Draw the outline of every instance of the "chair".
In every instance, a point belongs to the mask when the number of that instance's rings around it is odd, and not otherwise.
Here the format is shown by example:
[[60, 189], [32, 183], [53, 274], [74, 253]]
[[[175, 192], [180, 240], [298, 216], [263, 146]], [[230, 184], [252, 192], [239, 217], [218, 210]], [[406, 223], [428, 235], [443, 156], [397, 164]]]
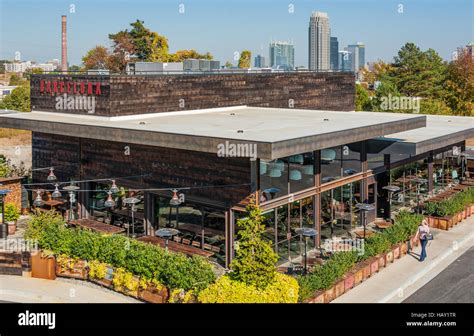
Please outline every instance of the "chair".
[[209, 244], [204, 243], [206, 244], [203, 245], [203, 249], [206, 250], [212, 251], [213, 246]]
[[174, 236], [173, 238], [173, 242], [174, 241], [178, 243], [181, 243], [182, 237], [178, 236]]
[[459, 183], [459, 178], [458, 174], [456, 170], [453, 170], [452, 173], [451, 172], [453, 182]]
[[212, 245], [211, 251], [217, 253], [219, 253], [221, 249], [219, 248], [221, 247], [213, 246]]
[[189, 245], [191, 244], [191, 240], [189, 239], [187, 239], [183, 238], [181, 242], [181, 243], [185, 245]]
[[192, 244], [190, 244], [194, 247], [200, 248], [201, 246], [201, 242], [199, 241], [192, 241]]

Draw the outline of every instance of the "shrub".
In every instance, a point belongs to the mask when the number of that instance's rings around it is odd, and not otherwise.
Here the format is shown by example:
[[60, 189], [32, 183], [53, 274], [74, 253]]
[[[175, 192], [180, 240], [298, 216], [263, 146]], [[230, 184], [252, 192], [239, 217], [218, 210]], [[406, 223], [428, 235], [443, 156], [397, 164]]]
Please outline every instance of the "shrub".
[[20, 215], [20, 212], [14, 204], [10, 203], [9, 203], [5, 205], [5, 208], [4, 221], [8, 223], [9, 222], [15, 222], [19, 219]]
[[239, 220], [237, 224], [241, 229], [238, 233], [239, 239], [235, 251], [235, 257], [230, 266], [231, 270], [230, 277], [234, 280], [242, 282], [249, 286], [254, 286], [263, 289], [267, 286], [273, 283], [276, 275], [275, 263], [277, 262], [278, 257], [273, 248], [271, 242], [264, 240], [262, 236], [265, 230], [260, 209], [251, 201], [247, 207], [247, 217]]
[[300, 300], [304, 300], [312, 296], [315, 291], [328, 289], [340, 278], [355, 265], [358, 259], [357, 252], [353, 251], [348, 252], [340, 252], [336, 253], [324, 264], [318, 267], [308, 274], [298, 278], [299, 288], [299, 296]]
[[464, 210], [468, 206], [474, 202], [474, 188], [471, 187], [454, 195], [448, 199], [440, 202], [427, 202], [424, 206], [425, 214], [438, 217], [450, 216], [460, 212]]
[[296, 303], [298, 299], [298, 284], [295, 279], [287, 275], [277, 273], [273, 282], [268, 285], [265, 289], [260, 289], [252, 285], [247, 285], [241, 281], [232, 280], [229, 276], [225, 275], [221, 277], [212, 285], [201, 292], [198, 297], [199, 301], [205, 303]]
[[134, 275], [150, 280], [154, 280], [170, 288], [181, 288], [185, 290], [194, 290], [198, 292], [206, 287], [216, 279], [209, 262], [200, 256], [187, 257], [183, 254], [167, 252], [159, 246], [144, 243], [118, 235], [104, 235], [94, 232], [80, 229], [66, 228], [63, 219], [57, 213], [49, 212], [35, 214], [28, 223], [26, 239], [37, 239], [39, 247], [52, 251], [55, 255], [63, 255], [75, 258], [107, 264], [115, 268], [120, 268]]

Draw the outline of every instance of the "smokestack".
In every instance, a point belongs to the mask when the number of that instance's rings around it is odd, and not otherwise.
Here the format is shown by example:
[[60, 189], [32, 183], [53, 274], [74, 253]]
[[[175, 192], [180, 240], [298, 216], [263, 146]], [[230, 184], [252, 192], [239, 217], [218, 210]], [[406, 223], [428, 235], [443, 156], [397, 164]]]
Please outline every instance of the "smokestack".
[[61, 68], [62, 72], [67, 72], [68, 68], [67, 55], [67, 24], [66, 15], [63, 15], [61, 20], [62, 30], [62, 54], [61, 52], [62, 57], [61, 64]]

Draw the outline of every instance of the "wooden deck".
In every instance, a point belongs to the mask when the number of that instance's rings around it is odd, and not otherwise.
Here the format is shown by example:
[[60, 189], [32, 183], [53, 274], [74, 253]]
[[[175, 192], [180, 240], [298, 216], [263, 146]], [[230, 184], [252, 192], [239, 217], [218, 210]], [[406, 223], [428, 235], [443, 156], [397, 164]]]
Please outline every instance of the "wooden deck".
[[90, 229], [90, 230], [106, 234], [117, 234], [125, 232], [125, 229], [112, 225], [97, 221], [90, 219], [81, 219], [77, 220], [73, 220], [68, 222], [68, 224], [86, 229]]

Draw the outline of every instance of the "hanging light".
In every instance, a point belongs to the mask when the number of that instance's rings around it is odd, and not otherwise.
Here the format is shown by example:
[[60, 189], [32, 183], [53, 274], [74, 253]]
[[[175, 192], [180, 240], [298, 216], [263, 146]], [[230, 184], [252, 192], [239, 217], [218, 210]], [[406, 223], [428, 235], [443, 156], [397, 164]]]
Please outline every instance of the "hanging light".
[[273, 178], [281, 177], [282, 173], [282, 171], [277, 168], [272, 168], [270, 171], [269, 176]]
[[52, 197], [54, 198], [58, 198], [62, 197], [62, 195], [60, 191], [59, 190], [59, 184], [55, 184], [55, 189], [53, 193], [52, 192]]
[[47, 178], [47, 181], [56, 181], [57, 179], [57, 178], [54, 173], [54, 169], [52, 166], [50, 169], [50, 172]]
[[116, 182], [115, 180], [110, 180], [112, 181], [112, 185], [110, 189], [111, 192], [114, 193], [114, 194], [119, 192], [119, 188], [117, 187]]
[[170, 201], [170, 205], [173, 206], [177, 206], [182, 202], [180, 202], [177, 192], [179, 191], [176, 189], [173, 190], [173, 195], [171, 200]]
[[111, 208], [115, 206], [115, 202], [112, 197], [112, 192], [111, 190], [107, 192], [108, 194], [108, 198], [104, 203], [105, 207], [107, 207]]
[[34, 202], [33, 201], [33, 205], [36, 207], [39, 207], [43, 205], [44, 203], [41, 196], [41, 191], [39, 190], [36, 191], [37, 195], [37, 196]]
[[298, 170], [291, 170], [290, 173], [290, 180], [294, 180], [295, 181], [300, 180], [302, 179], [302, 175], [300, 171]]

